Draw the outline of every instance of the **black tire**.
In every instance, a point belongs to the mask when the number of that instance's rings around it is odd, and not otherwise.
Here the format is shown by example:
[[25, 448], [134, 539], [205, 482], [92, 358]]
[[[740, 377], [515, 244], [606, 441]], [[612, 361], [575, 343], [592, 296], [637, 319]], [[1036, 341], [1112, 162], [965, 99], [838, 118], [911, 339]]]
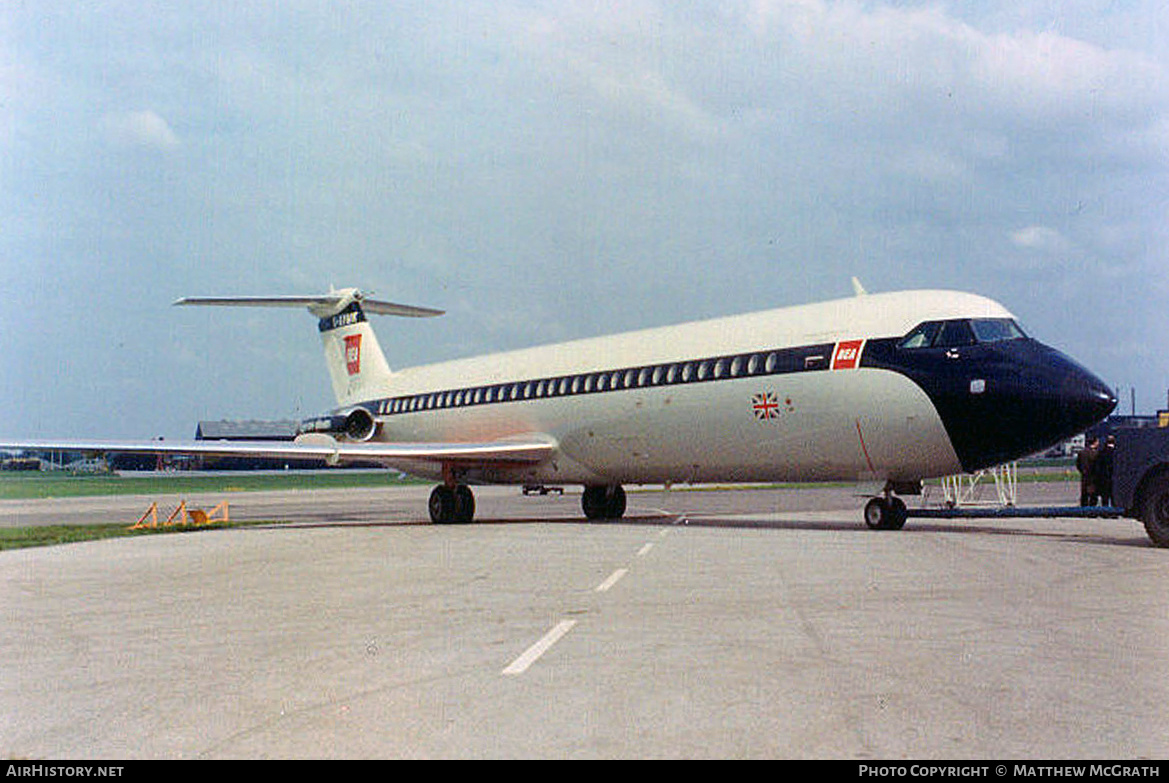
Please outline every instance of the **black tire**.
[[597, 520], [605, 518], [605, 487], [601, 486], [586, 486], [582, 498], [582, 508], [587, 519], [592, 520]]
[[610, 485], [608, 486], [586, 486], [582, 498], [582, 505], [586, 518], [591, 520], [612, 519], [619, 519], [624, 515], [626, 508], [626, 495], [621, 485]]
[[626, 510], [626, 493], [620, 485], [615, 485], [607, 488], [606, 495], [606, 518], [615, 520], [622, 518]]
[[893, 497], [889, 499], [882, 497], [877, 497], [870, 500], [866, 505], [864, 511], [864, 520], [869, 529], [880, 530], [899, 530], [903, 528], [907, 519], [907, 509], [904, 502], [899, 498]]
[[473, 494], [471, 490], [468, 486], [460, 484], [455, 489], [455, 497], [454, 522], [466, 524], [473, 521], [475, 510], [475, 502]]
[[433, 524], [448, 524], [455, 521], [456, 497], [454, 490], [444, 485], [439, 485], [433, 489], [428, 502], [428, 511]]
[[1156, 546], [1169, 549], [1169, 474], [1163, 474], [1153, 479], [1144, 493], [1141, 508], [1141, 519], [1144, 524], [1147, 534]]
[[891, 509], [888, 529], [893, 530], [899, 530], [905, 527], [908, 516], [907, 508], [905, 502], [901, 499], [893, 496], [890, 500]]

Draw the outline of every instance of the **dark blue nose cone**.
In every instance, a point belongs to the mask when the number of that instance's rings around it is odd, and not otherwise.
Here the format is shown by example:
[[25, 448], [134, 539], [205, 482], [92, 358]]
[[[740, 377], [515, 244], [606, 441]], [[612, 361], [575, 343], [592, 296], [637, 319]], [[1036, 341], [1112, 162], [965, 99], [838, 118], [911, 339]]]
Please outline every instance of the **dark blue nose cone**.
[[1017, 340], [989, 347], [978, 356], [972, 354], [965, 370], [974, 377], [969, 389], [952, 388], [947, 405], [948, 415], [942, 416], [966, 471], [980, 470], [1043, 451], [1082, 432], [1107, 417], [1116, 406], [1117, 399], [1107, 385], [1092, 373], [1065, 355], [1034, 340]]
[[1117, 403], [1115, 395], [1101, 380], [1067, 356], [1032, 339], [1013, 339], [999, 342], [966, 346], [956, 349], [903, 350], [891, 342], [873, 341], [866, 349], [866, 366], [895, 370], [910, 377], [926, 392], [939, 414], [964, 470], [971, 473], [1043, 451], [1080, 433], [1107, 417]]
[[1063, 380], [1057, 396], [1058, 410], [1063, 419], [1062, 432], [1069, 433], [1061, 436], [1058, 441], [1082, 432], [1106, 418], [1117, 406], [1117, 398], [1110, 388], [1094, 375], [1065, 357], [1063, 357], [1070, 367], [1063, 371]]

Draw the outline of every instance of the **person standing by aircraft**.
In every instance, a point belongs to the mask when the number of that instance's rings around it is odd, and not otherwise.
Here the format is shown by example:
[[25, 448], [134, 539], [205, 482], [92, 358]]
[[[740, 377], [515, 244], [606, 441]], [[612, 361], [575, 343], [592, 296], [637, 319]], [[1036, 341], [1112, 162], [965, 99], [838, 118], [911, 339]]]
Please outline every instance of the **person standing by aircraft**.
[[1093, 437], [1077, 457], [1076, 466], [1080, 474], [1080, 506], [1095, 506], [1099, 499], [1097, 464], [1099, 457], [1099, 438]]
[[1096, 467], [1097, 489], [1100, 499], [1100, 506], [1113, 506], [1113, 470], [1116, 444], [1114, 435], [1108, 435], [1097, 456]]

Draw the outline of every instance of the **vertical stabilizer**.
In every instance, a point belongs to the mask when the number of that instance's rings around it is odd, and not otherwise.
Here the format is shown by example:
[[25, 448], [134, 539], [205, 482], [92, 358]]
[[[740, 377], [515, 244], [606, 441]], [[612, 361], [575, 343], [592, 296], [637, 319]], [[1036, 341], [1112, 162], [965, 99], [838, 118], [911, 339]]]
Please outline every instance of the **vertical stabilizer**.
[[381, 395], [392, 374], [375, 334], [367, 321], [366, 313], [418, 317], [440, 316], [443, 311], [368, 299], [358, 289], [348, 288], [318, 296], [226, 297], [191, 297], [178, 300], [175, 305], [240, 306], [247, 307], [305, 307], [316, 317], [335, 396], [341, 407]]
[[359, 300], [354, 299], [335, 314], [321, 316], [318, 324], [334, 394], [339, 405], [344, 406], [382, 394], [391, 377], [391, 371]]

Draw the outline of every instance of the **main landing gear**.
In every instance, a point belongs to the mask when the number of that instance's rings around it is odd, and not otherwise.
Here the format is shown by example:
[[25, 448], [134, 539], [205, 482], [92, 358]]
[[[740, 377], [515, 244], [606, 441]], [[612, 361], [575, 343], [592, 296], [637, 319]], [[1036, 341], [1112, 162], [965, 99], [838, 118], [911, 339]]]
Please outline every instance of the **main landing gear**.
[[459, 484], [452, 487], [444, 484], [435, 487], [430, 496], [428, 505], [431, 521], [436, 524], [469, 523], [473, 521], [475, 506], [474, 497], [469, 487], [464, 484]]
[[[471, 489], [465, 484], [448, 485], [444, 483], [433, 488], [427, 507], [433, 524], [467, 524], [473, 521], [475, 509], [475, 501]], [[620, 519], [626, 511], [626, 495], [620, 484], [606, 486], [586, 486], [582, 498], [582, 506], [586, 517], [591, 520]]]
[[624, 515], [626, 508], [626, 495], [621, 485], [613, 485], [603, 486], [594, 485], [585, 487], [582, 499], [582, 507], [586, 516], [590, 520], [610, 519], [614, 520], [619, 519]]

